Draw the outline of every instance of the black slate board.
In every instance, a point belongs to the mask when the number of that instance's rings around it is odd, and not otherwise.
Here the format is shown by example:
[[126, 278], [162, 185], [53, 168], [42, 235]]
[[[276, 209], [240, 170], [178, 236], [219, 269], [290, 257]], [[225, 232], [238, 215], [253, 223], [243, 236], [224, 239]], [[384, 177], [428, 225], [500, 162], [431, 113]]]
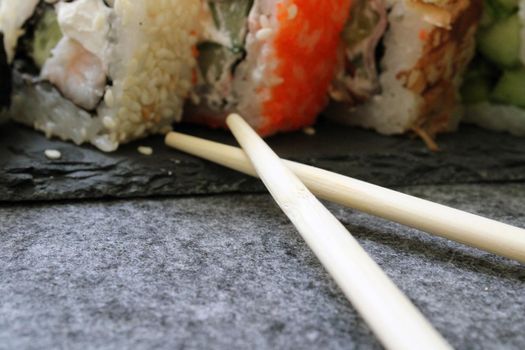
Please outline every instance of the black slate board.
[[[121, 147], [116, 153], [106, 154], [88, 146], [80, 147], [64, 142], [47, 139], [39, 133], [24, 127], [12, 124], [0, 126], [0, 201], [8, 202], [19, 201], [139, 197], [151, 196], [212, 194], [230, 192], [256, 192], [264, 191], [259, 181], [165, 147], [162, 137], [153, 137]], [[441, 136], [438, 140], [443, 152], [431, 153], [420, 140], [403, 137], [386, 137], [367, 131], [333, 124], [323, 120], [316, 128], [316, 135], [308, 136], [301, 132], [273, 137], [268, 140], [277, 153], [283, 157], [317, 166], [381, 185], [393, 187], [405, 185], [498, 182], [525, 182], [525, 139], [486, 131], [470, 126], [463, 126], [459, 133]], [[235, 144], [233, 138], [226, 131], [206, 129], [194, 126], [180, 126], [180, 131], [228, 143]], [[43, 153], [47, 149], [59, 149], [64, 157], [58, 161], [48, 160]], [[155, 152], [153, 156], [143, 156], [136, 151], [139, 145], [152, 146]]]

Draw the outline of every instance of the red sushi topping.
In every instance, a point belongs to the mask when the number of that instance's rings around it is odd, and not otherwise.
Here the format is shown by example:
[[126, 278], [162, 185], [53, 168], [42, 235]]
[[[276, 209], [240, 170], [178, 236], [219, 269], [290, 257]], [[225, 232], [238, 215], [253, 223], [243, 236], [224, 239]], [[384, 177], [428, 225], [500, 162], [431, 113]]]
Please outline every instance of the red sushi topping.
[[262, 105], [262, 113], [267, 122], [258, 130], [261, 134], [266, 135], [279, 131], [294, 130], [311, 125], [328, 100], [327, 92], [333, 77], [336, 65], [338, 48], [340, 41], [340, 35], [350, 12], [351, 0], [285, 0], [277, 3], [277, 19], [280, 25], [273, 40], [276, 59], [278, 64], [274, 74], [282, 79], [282, 83], [271, 88], [271, 98]]

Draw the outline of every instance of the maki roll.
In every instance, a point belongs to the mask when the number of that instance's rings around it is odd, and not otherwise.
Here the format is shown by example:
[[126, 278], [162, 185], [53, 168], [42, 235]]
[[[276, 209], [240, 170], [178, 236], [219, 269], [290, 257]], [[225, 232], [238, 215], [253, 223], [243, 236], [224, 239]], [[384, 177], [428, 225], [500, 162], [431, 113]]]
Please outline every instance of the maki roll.
[[223, 127], [225, 118], [230, 112], [237, 112], [243, 115], [256, 130], [263, 135], [302, 128], [313, 123], [328, 100], [327, 92], [335, 71], [340, 36], [349, 12], [350, 0], [204, 0], [201, 18], [204, 30], [198, 49], [198, 59], [197, 84], [187, 105], [187, 120]]
[[421, 136], [431, 148], [436, 148], [433, 138], [437, 133], [456, 129], [461, 115], [459, 90], [464, 72], [474, 54], [476, 32], [482, 9], [481, 0], [397, 0], [356, 0], [343, 33], [343, 46], [340, 68], [331, 89], [332, 104], [327, 114], [346, 123], [374, 129], [383, 134], [399, 134], [412, 131]]
[[8, 60], [14, 66], [13, 77], [14, 87], [10, 117], [44, 132], [49, 136], [54, 136], [80, 144], [88, 142], [105, 151], [113, 151], [122, 143], [152, 134], [169, 131], [173, 122], [180, 120], [184, 101], [191, 89], [194, 69], [196, 65], [194, 48], [197, 41], [198, 29], [195, 19], [199, 16], [200, 4], [198, 0], [165, 0], [161, 1], [139, 0], [77, 0], [73, 1], [3, 0], [0, 6], [0, 31], [4, 33], [4, 45]]
[[478, 37], [478, 49], [476, 58], [469, 70], [462, 90], [464, 101], [467, 106], [465, 121], [491, 129], [502, 131], [506, 131], [519, 136], [525, 136], [525, 1], [521, 0], [485, 0], [484, 13]]

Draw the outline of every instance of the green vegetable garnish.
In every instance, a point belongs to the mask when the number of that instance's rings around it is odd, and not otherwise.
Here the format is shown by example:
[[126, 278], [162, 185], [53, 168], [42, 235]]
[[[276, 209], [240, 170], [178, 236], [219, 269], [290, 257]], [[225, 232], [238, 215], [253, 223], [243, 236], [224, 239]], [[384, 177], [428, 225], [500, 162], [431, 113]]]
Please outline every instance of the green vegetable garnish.
[[38, 68], [42, 67], [47, 59], [51, 56], [51, 51], [58, 43], [63, 36], [59, 26], [55, 11], [51, 10], [46, 10], [43, 16], [39, 21], [36, 27], [34, 35], [32, 49], [30, 54]]
[[353, 20], [347, 22], [343, 32], [343, 39], [348, 47], [352, 47], [360, 43], [365, 39], [369, 37], [378, 24], [380, 19], [380, 15], [373, 11], [369, 11], [367, 3], [368, 0], [361, 0], [355, 2], [352, 8], [350, 16]]
[[518, 14], [496, 21], [491, 27], [480, 30], [478, 37], [478, 51], [490, 61], [502, 68], [508, 68], [515, 67], [520, 64], [520, 53], [521, 41], [520, 37], [521, 23]]
[[525, 68], [521, 68], [519, 69], [505, 71], [492, 92], [492, 99], [496, 102], [518, 106], [518, 107], [525, 108]]
[[232, 49], [243, 47], [247, 29], [247, 17], [253, 5], [253, 0], [225, 0], [221, 1], [210, 1], [209, 4], [216, 27], [220, 30], [227, 32], [230, 37], [232, 44]]

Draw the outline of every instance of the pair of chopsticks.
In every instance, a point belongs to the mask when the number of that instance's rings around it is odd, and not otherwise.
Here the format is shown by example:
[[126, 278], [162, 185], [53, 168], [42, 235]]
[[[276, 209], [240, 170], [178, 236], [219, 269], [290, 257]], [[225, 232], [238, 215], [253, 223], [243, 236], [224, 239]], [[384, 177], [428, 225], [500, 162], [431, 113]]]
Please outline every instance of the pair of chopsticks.
[[295, 163], [282, 161], [238, 115], [231, 115], [226, 122], [244, 150], [176, 133], [169, 133], [165, 144], [246, 173], [260, 177], [276, 201], [293, 223], [319, 259], [386, 348], [391, 349], [450, 349], [449, 345], [367, 254], [347, 230], [309, 191], [301, 180], [321, 197], [443, 236], [520, 260], [525, 262], [525, 236], [523, 230], [395, 192], [315, 168]]
[[[316, 196], [329, 201], [414, 228], [489, 252], [525, 263], [525, 230], [493, 220], [442, 205], [321, 169], [291, 161], [283, 160], [286, 166], [293, 171]], [[167, 145], [185, 152], [252, 176], [259, 176], [244, 151], [235, 147], [171, 131], [166, 138]]]
[[[361, 247], [346, 229], [317, 199], [264, 142], [239, 115], [230, 115], [227, 120], [227, 124], [245, 151], [245, 160], [249, 164], [248, 157], [253, 167], [254, 173], [258, 174], [278, 204], [295, 226], [309, 246], [341, 288], [344, 293], [385, 346], [390, 349], [450, 349], [449, 345]], [[180, 134], [170, 133], [166, 139], [166, 144], [179, 149], [184, 142]], [[186, 147], [192, 150], [192, 144]], [[215, 152], [210, 147], [209, 152]]]

